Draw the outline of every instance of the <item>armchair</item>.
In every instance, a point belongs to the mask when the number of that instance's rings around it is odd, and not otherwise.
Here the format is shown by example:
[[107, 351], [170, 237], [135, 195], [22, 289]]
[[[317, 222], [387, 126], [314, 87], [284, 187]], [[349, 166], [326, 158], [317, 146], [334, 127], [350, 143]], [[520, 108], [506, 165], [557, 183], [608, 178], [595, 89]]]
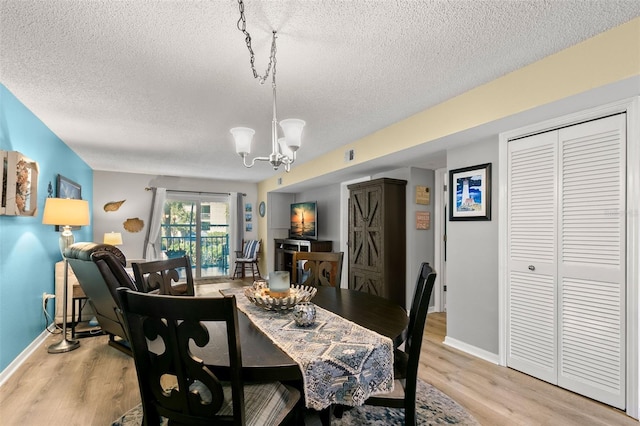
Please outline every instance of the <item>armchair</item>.
[[130, 355], [131, 355], [124, 321], [119, 309], [116, 289], [121, 286], [137, 291], [137, 287], [125, 269], [126, 259], [123, 253], [117, 248], [111, 245], [82, 242], [73, 244], [65, 250], [65, 255], [80, 285], [87, 296], [100, 326], [105, 333], [109, 335], [109, 345]]

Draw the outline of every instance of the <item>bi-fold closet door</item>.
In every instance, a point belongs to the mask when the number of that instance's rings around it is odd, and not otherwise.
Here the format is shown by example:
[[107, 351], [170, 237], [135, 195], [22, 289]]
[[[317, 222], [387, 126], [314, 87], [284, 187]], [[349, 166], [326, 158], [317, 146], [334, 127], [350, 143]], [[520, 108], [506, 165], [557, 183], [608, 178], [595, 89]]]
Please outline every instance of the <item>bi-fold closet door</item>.
[[508, 339], [507, 366], [621, 409], [625, 409], [625, 288], [625, 178], [626, 114], [612, 116], [510, 141], [508, 147]]

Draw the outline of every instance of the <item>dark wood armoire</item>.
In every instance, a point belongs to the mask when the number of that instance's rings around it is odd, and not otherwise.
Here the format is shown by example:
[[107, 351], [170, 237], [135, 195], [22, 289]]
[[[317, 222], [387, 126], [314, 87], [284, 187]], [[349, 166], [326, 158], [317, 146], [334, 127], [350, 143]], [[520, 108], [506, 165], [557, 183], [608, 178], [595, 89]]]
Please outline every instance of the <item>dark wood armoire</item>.
[[349, 205], [349, 251], [348, 262], [349, 288], [374, 294], [387, 298], [405, 307], [406, 299], [406, 189], [407, 181], [387, 178], [373, 180], [349, 185], [350, 196]]

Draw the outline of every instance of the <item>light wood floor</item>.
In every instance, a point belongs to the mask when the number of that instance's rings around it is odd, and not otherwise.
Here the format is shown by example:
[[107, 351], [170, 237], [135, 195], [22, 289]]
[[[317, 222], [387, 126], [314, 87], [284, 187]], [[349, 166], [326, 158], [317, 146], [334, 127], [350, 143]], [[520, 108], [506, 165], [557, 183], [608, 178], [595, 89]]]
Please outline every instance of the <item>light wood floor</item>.
[[[81, 348], [65, 354], [47, 354], [47, 345], [58, 341], [60, 336], [52, 336], [0, 389], [0, 424], [4, 426], [23, 425], [81, 426], [94, 425], [106, 425], [140, 402], [133, 359], [108, 346], [106, 335], [81, 339]], [[421, 359], [420, 376], [464, 406], [483, 425], [497, 426], [502, 425], [629, 425], [638, 426], [638, 422], [617, 410], [509, 369], [492, 364], [443, 345], [446, 328], [446, 314], [439, 313], [429, 315]]]

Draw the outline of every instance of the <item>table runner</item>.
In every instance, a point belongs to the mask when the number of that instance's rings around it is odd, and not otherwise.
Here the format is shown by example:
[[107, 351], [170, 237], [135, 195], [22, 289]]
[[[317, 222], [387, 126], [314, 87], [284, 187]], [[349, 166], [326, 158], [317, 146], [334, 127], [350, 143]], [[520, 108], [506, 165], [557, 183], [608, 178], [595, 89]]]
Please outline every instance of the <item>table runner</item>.
[[252, 304], [244, 295], [244, 289], [224, 289], [223, 294], [236, 296], [237, 306], [253, 323], [300, 366], [303, 378], [306, 406], [313, 409], [320, 410], [334, 404], [353, 406], [362, 405], [369, 396], [393, 391], [393, 343], [390, 339], [343, 318], [316, 305], [316, 321], [311, 327], [300, 327], [296, 325], [290, 312], [268, 311]]

